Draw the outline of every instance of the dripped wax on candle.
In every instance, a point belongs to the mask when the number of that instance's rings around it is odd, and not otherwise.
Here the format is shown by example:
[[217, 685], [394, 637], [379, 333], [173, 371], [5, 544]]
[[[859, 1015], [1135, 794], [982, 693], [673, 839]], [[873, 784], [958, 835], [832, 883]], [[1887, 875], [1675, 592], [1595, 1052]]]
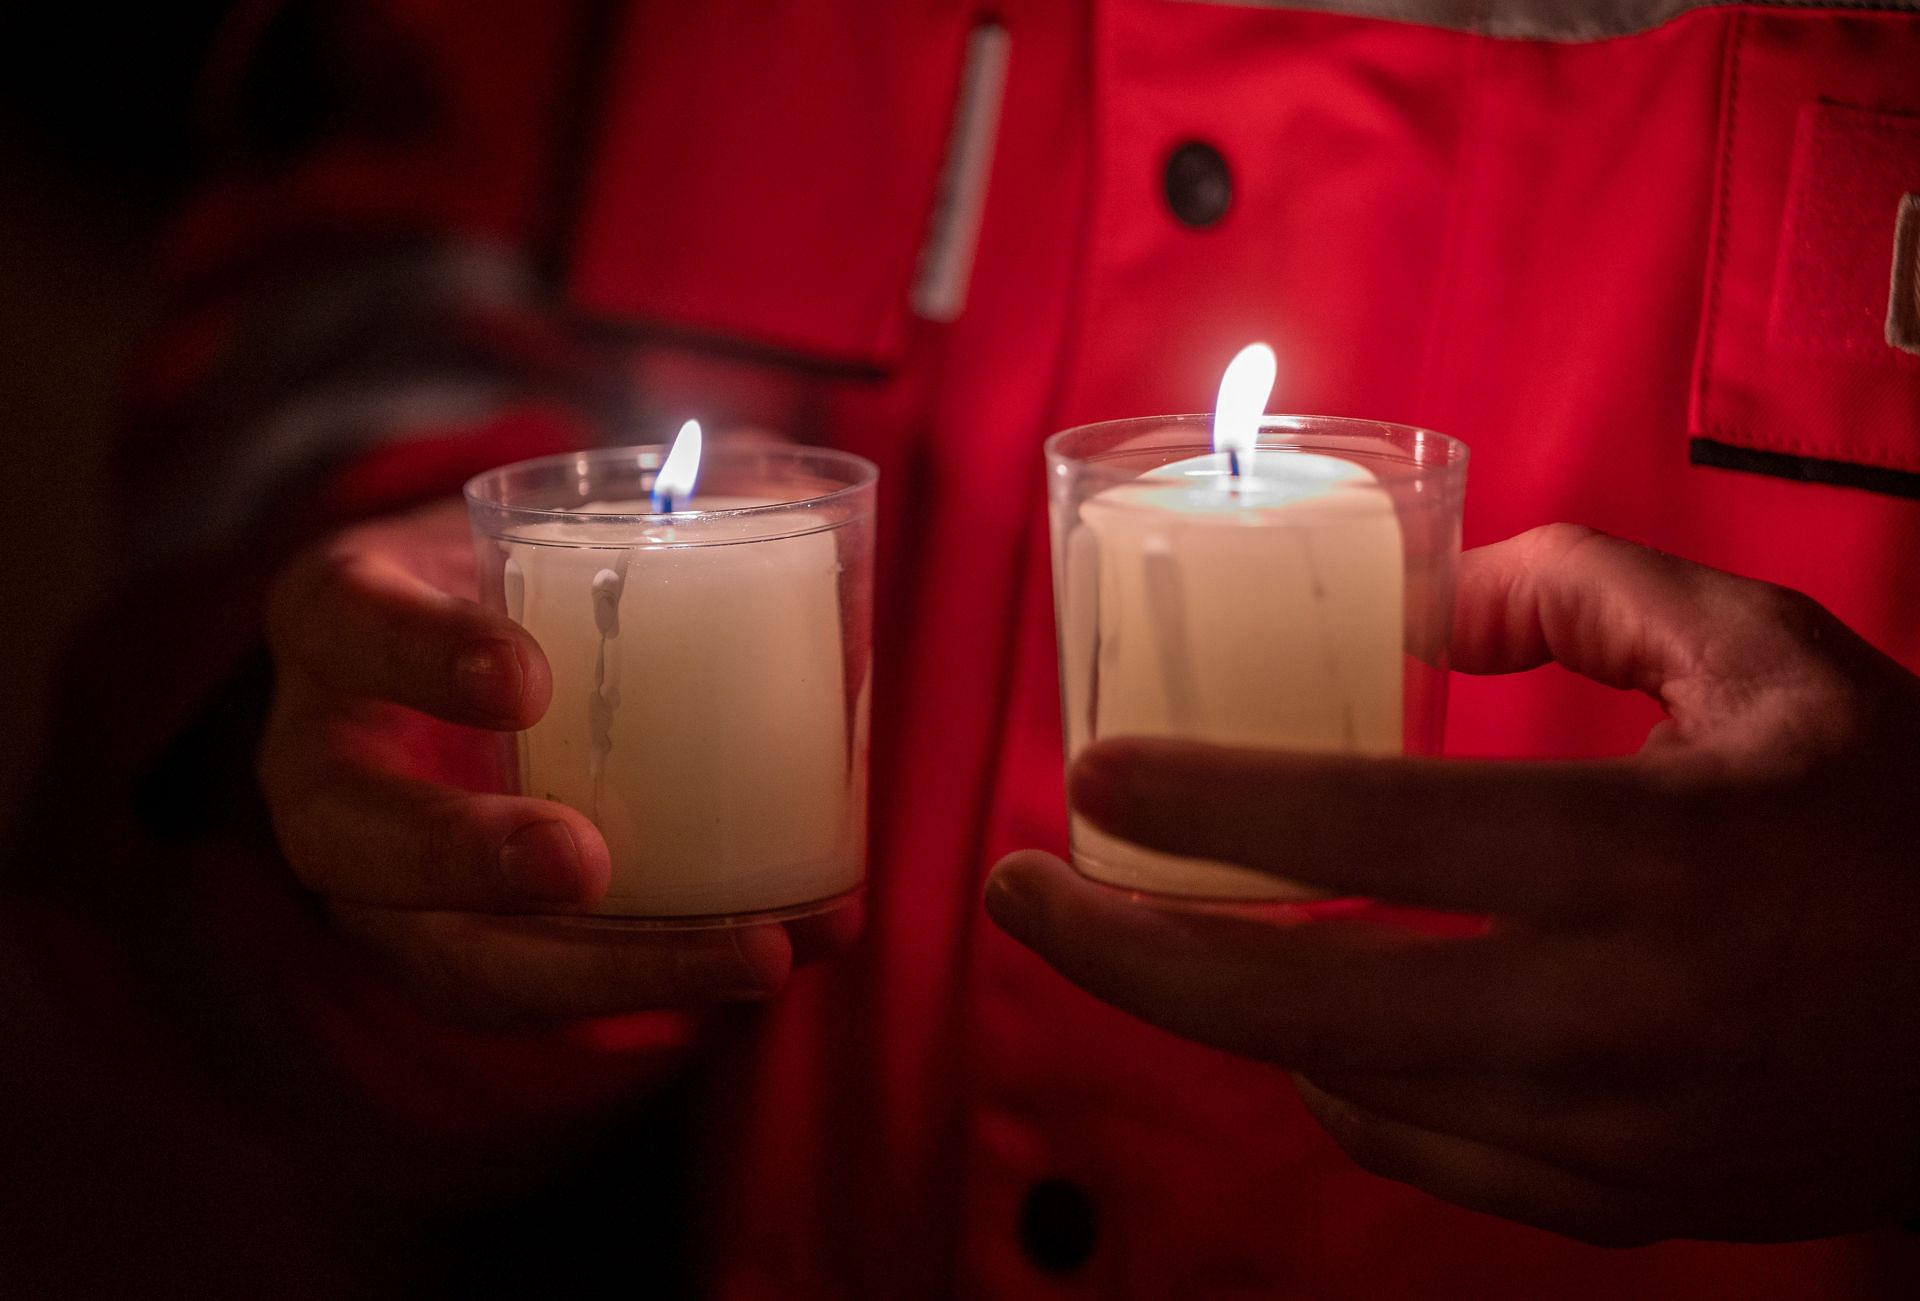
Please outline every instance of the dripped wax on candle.
[[[1225, 451], [1183, 460], [1086, 499], [1064, 549], [1063, 663], [1067, 741], [1071, 757], [1097, 737], [1162, 736], [1260, 748], [1388, 754], [1402, 750], [1404, 613], [1402, 537], [1393, 502], [1374, 474], [1358, 463], [1318, 453], [1262, 448], [1250, 474], [1234, 475]], [[1195, 897], [1243, 899], [1296, 899], [1311, 894], [1293, 883], [1232, 865], [1153, 853], [1114, 838], [1076, 817], [1071, 830], [1076, 861], [1087, 875], [1121, 886]]]
[[[863, 789], [848, 734], [836, 541], [831, 531], [791, 534], [792, 523], [721, 515], [663, 524], [560, 522], [523, 526], [501, 542], [517, 575], [517, 619], [539, 641], [551, 665], [555, 691], [547, 713], [519, 739], [524, 792], [565, 803], [592, 817], [607, 839], [614, 877], [601, 913], [637, 916], [719, 915], [788, 907], [833, 897], [860, 883], [864, 853]], [[702, 497], [681, 506], [699, 512], [769, 504], [764, 498]], [[647, 502], [609, 502], [583, 508], [588, 513], [646, 513]]]

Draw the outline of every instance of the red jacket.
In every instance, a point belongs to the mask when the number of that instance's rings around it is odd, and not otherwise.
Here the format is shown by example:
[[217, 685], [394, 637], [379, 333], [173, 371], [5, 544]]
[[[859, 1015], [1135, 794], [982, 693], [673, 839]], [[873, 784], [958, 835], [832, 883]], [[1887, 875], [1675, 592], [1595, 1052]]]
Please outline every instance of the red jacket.
[[[1184, 1043], [1092, 1002], [984, 922], [977, 901], [985, 869], [1007, 849], [1064, 846], [1062, 784], [1040, 442], [1079, 421], [1208, 408], [1223, 362], [1246, 340], [1268, 339], [1282, 359], [1276, 409], [1369, 416], [1443, 429], [1473, 446], [1467, 543], [1566, 518], [1807, 591], [1908, 666], [1920, 666], [1920, 626], [1906, 565], [1920, 550], [1920, 344], [1897, 329], [1896, 212], [1920, 183], [1920, 6], [1705, 5], [1685, 0], [1313, 0], [1299, 5], [1121, 0], [1000, 0], [1005, 79], [973, 7], [934, 0], [849, 5], [395, 3], [381, 37], [423, 58], [436, 114], [315, 146], [294, 169], [239, 178], [208, 198], [182, 238], [181, 268], [198, 276], [317, 226], [524, 256], [548, 278], [517, 301], [528, 329], [595, 341], [642, 395], [625, 442], [661, 436], [653, 409], [770, 426], [871, 456], [884, 473], [872, 873], [866, 940], [852, 953], [800, 973], [749, 1034], [728, 1038], [698, 1136], [705, 1271], [724, 1298], [864, 1297], [1859, 1297], [1908, 1295], [1920, 1256], [1897, 1232], [1771, 1248], [1688, 1244], [1605, 1252], [1451, 1207], [1357, 1171], [1304, 1116], [1282, 1072]], [[1549, 670], [1509, 680], [1456, 682], [1449, 745], [1459, 754], [1564, 755], [1631, 751], [1655, 717], [1648, 703]], [[365, 501], [435, 487], [565, 433], [445, 445], [425, 422], [344, 480]], [[475, 354], [512, 354], [542, 405], [565, 403], [564, 369], [503, 313]], [[204, 383], [204, 357], [183, 341], [172, 373]], [[456, 305], [473, 285], [452, 275], [436, 289]], [[242, 301], [207, 292], [204, 322]], [[965, 83], [976, 130], [954, 129]], [[353, 1015], [321, 1019], [351, 1040]]]

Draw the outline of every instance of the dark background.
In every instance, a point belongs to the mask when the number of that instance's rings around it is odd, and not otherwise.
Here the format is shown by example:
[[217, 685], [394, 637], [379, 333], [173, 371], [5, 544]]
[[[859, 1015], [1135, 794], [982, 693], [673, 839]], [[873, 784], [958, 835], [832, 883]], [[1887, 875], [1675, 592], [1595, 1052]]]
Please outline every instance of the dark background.
[[151, 4], [33, 4], [16, 0], [0, 23], [0, 415], [5, 481], [0, 497], [0, 619], [7, 654], [0, 689], [0, 837], [13, 823], [47, 732], [50, 680], [66, 636], [108, 577], [112, 530], [111, 448], [125, 366], [143, 342], [156, 310], [153, 264], [167, 213], [201, 168], [200, 72], [234, 0], [172, 0]]
[[[140, 914], [134, 928], [159, 936], [152, 953], [130, 954], [87, 924], [0, 897], [0, 1297], [371, 1296], [588, 1295], [618, 1279], [624, 1295], [686, 1295], [677, 1177], [688, 1094], [671, 1087], [590, 1144], [555, 1144], [489, 1183], [490, 1154], [427, 1150], [416, 1166], [371, 1134], [338, 1149], [300, 1113], [235, 1104], [248, 1079], [217, 1064], [272, 1052], [226, 1041], [233, 1029], [194, 1004], [168, 1002], [195, 978], [166, 970], [182, 919]], [[159, 263], [173, 213], [213, 163], [210, 140], [247, 149], [283, 145], [326, 108], [328, 87], [311, 59], [313, 0], [172, 0], [104, 7], [14, 0], [0, 15], [0, 547], [0, 849], [44, 842], [19, 836], [41, 758], [61, 726], [53, 693], [93, 612], [113, 593], [117, 556], [137, 554], [142, 540], [121, 528], [115, 452], [127, 375], [164, 315]], [[205, 70], [272, 11], [282, 45], [266, 83], [248, 87], [251, 121], [215, 120]], [[143, 664], [103, 647], [115, 675], [138, 690]], [[24, 866], [67, 878], [100, 866], [80, 858]]]

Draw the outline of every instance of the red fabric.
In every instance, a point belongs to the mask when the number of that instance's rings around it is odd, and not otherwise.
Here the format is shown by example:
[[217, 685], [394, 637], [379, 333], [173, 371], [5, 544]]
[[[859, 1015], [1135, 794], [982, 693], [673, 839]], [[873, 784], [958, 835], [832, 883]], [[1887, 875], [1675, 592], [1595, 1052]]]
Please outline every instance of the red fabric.
[[[1121, 0], [1008, 0], [995, 9], [1012, 35], [1011, 72], [967, 310], [950, 328], [908, 316], [906, 265], [925, 232], [966, 30], [954, 5], [888, 3], [753, 34], [762, 6], [664, 5], [635, 18], [618, 46], [568, 283], [576, 305], [607, 321], [719, 336], [730, 367], [775, 344], [764, 386], [718, 391], [699, 347], [633, 343], [632, 365], [662, 410], [746, 404], [793, 433], [871, 455], [883, 468], [874, 852], [867, 938], [853, 953], [798, 974], [710, 1093], [702, 1133], [707, 1269], [723, 1298], [920, 1297], [1889, 1297], [1909, 1294], [1920, 1251], [1893, 1233], [1769, 1248], [1690, 1244], [1604, 1252], [1457, 1209], [1360, 1173], [1308, 1122], [1281, 1072], [1178, 1041], [1086, 999], [981, 920], [977, 892], [993, 858], [1018, 845], [1064, 848], [1059, 737], [1039, 447], [1047, 433], [1084, 420], [1207, 408], [1225, 358], [1252, 337], [1280, 350], [1279, 408], [1376, 417], [1442, 428], [1473, 445], [1469, 543], [1568, 518], [1810, 591], [1888, 652], [1920, 666], [1905, 566], [1920, 549], [1920, 502], [1690, 466], [1692, 435], [1894, 465], [1920, 438], [1910, 359], [1891, 351], [1837, 360], [1774, 345], [1766, 332], [1799, 112], [1826, 96], [1881, 114], [1920, 113], [1920, 17], [1884, 13], [1712, 8], [1630, 38], [1580, 44], [1526, 42], [1260, 6]], [[1458, 754], [1565, 755], [1630, 751], [1655, 716], [1646, 703], [1552, 672], [1456, 685], [1449, 745]], [[1089, 1190], [1100, 1224], [1094, 1258], [1073, 1274], [1042, 1274], [1020, 1252], [1014, 1227], [1025, 1190], [1042, 1177], [1069, 1177]], [[1190, 137], [1215, 144], [1234, 171], [1232, 210], [1206, 232], [1180, 226], [1159, 196], [1165, 155]], [[1875, 170], [1889, 157], [1865, 142], [1846, 166]]]
[[1819, 102], [1801, 109], [1771, 317], [1770, 342], [1783, 349], [1863, 354], [1872, 363], [1890, 346], [1885, 336], [1893, 232], [1901, 196], [1920, 183], [1920, 115], [1877, 113]]
[[1745, 448], [1920, 471], [1920, 358], [1884, 341], [1898, 199], [1920, 186], [1920, 28], [1905, 20], [1872, 28], [1787, 15], [1754, 14], [1732, 24], [1709, 304], [1703, 326], [1692, 429], [1705, 436]]
[[329, 512], [339, 518], [361, 517], [404, 509], [458, 490], [467, 478], [512, 461], [578, 450], [595, 442], [595, 433], [578, 414], [528, 405], [509, 408], [488, 419], [451, 428], [411, 430], [347, 466], [328, 484]]
[[[1020, 1296], [1892, 1296], [1910, 1287], [1913, 1250], [1893, 1237], [1766, 1248], [1684, 1244], [1606, 1253], [1452, 1208], [1357, 1172], [1303, 1116], [1279, 1072], [1184, 1044], [1091, 1002], [980, 921], [974, 902], [986, 866], [1016, 845], [1063, 847], [1058, 718], [1038, 444], [1052, 430], [1085, 420], [1208, 407], [1223, 361], [1247, 338], [1268, 338], [1282, 355], [1280, 408], [1376, 416], [1446, 429], [1474, 445], [1469, 542], [1568, 517], [1814, 592], [1893, 653], [1920, 661], [1920, 639], [1892, 585], [1920, 538], [1915, 503], [1689, 466], [1695, 344], [1709, 292], [1771, 269], [1768, 259], [1710, 278], [1729, 58], [1792, 63], [1793, 79], [1742, 78], [1743, 94], [1782, 101], [1788, 150], [1794, 104], [1843, 87], [1888, 111], [1912, 108], [1911, 17], [1706, 12], [1631, 39], [1585, 45], [1503, 42], [1409, 26], [1235, 6], [1123, 2], [1080, 7], [1010, 3], [1011, 81], [967, 311], [951, 330], [921, 325], [882, 381], [817, 381], [817, 410], [797, 431], [879, 455], [890, 510], [910, 519], [911, 547], [884, 548], [880, 783], [868, 944], [860, 953], [797, 979], [713, 1113], [712, 1256], [723, 1295]], [[1573, 754], [1630, 751], [1656, 716], [1648, 704], [1550, 672], [1457, 687], [1450, 746], [1458, 753]], [[652, 213], [673, 237], [628, 244], [619, 283], [645, 285], [670, 247], [672, 281], [702, 287], [694, 325], [722, 323], [830, 358], [844, 341], [834, 305], [803, 313], [742, 265], [699, 208]], [[1094, 1259], [1072, 1275], [1046, 1276], [1021, 1254], [1015, 1229], [1021, 1197], [1043, 1177], [1069, 1177], [1089, 1189], [1101, 1226]], [[1180, 227], [1159, 198], [1164, 157], [1187, 137], [1213, 142], [1234, 169], [1234, 207], [1208, 232]], [[782, 240], [897, 247], [891, 216], [851, 189], [811, 196]], [[759, 178], [687, 114], [670, 126], [709, 206], [752, 204]], [[822, 175], [833, 176], [864, 128], [809, 99]], [[607, 156], [604, 201], [636, 206], [669, 178]], [[860, 75], [859, 50], [821, 33], [804, 64], [821, 86]], [[890, 263], [836, 263], [849, 302], [899, 288]], [[595, 309], [652, 322], [663, 302], [600, 287]], [[1914, 438], [1912, 410], [1856, 425], [1855, 439]], [[674, 51], [686, 81], [727, 56], [691, 45]], [[1775, 246], [1780, 212], [1727, 197]], [[733, 113], [789, 111], [732, 81]], [[944, 146], [945, 120], [908, 121], [930, 157]], [[1766, 359], [1781, 392], [1808, 374]], [[1824, 375], [1794, 414], [1836, 394]]]
[[[545, 238], [555, 221], [556, 173], [564, 161], [552, 144], [566, 113], [577, 109], [581, 92], [572, 75], [588, 7], [584, 0], [560, 0], [536, 6], [458, 4], [447, 0], [385, 0], [317, 12], [318, 47], [304, 52], [319, 62], [341, 121], [298, 155], [297, 166], [271, 156], [225, 173], [200, 195], [167, 251], [166, 266], [177, 277], [234, 271], [263, 253], [284, 248], [294, 234], [309, 240], [415, 232], [527, 243]], [[274, 24], [292, 19], [296, 5], [252, 5], [254, 22], [236, 25], [236, 62], [244, 62], [271, 41]], [[213, 109], [248, 123], [263, 110], [245, 99], [234, 75], [215, 89]], [[258, 74], [272, 77], [286, 70], [268, 67]]]
[[[571, 294], [582, 307], [790, 348], [853, 364], [896, 360], [907, 339], [909, 289], [936, 183], [939, 155], [927, 147], [926, 126], [943, 134], [968, 16], [959, 6], [891, 5], [770, 7], [747, 19], [732, 5], [630, 5], [612, 66], [616, 69], [572, 260]], [[728, 250], [730, 280], [757, 285], [754, 295], [713, 294], [705, 260], [716, 247]], [[839, 220], [849, 199], [857, 199], [870, 219], [853, 226]], [[836, 62], [820, 63], [795, 53], [824, 45], [836, 51]], [[836, 138], [831, 152], [817, 148], [826, 131]]]

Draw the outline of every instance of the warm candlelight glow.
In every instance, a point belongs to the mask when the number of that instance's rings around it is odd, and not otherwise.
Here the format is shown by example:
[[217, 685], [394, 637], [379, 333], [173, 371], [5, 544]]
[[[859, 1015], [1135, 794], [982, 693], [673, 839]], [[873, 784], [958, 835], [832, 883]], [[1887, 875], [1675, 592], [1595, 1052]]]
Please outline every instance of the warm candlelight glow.
[[[495, 601], [541, 645], [554, 683], [548, 708], [515, 742], [519, 792], [565, 804], [594, 821], [606, 843], [612, 877], [595, 913], [642, 924], [703, 925], [748, 914], [828, 908], [863, 880], [871, 468], [840, 453], [720, 440], [704, 455], [700, 424], [688, 421], [671, 448], [618, 448], [529, 462], [484, 476], [476, 500], [481, 562], [500, 575]], [[584, 498], [574, 510], [553, 511], [551, 499]], [[511, 489], [529, 504], [494, 503]]]
[[651, 489], [651, 506], [654, 513], [671, 513], [679, 508], [679, 503], [692, 495], [699, 471], [703, 437], [698, 420], [688, 419], [681, 428]]
[[[1272, 350], [1257, 343], [1241, 350], [1226, 370], [1210, 432], [1205, 417], [1122, 423], [1147, 445], [1138, 477], [1114, 483], [1117, 459], [1093, 455], [1064, 461], [1068, 468], [1093, 467], [1078, 485], [1070, 474], [1056, 486], [1054, 522], [1067, 748], [1070, 759], [1103, 736], [1165, 736], [1225, 745], [1316, 752], [1391, 754], [1403, 750], [1405, 556], [1394, 499], [1366, 463], [1312, 446], [1311, 418], [1262, 416], [1277, 368]], [[1076, 815], [1071, 827], [1074, 856], [1084, 874], [1122, 887], [1204, 898], [1267, 899], [1302, 897], [1300, 886], [1232, 864], [1168, 855], [1123, 842]], [[1156, 464], [1182, 438], [1210, 433], [1213, 451]], [[1095, 426], [1058, 437], [1098, 447], [1114, 427]], [[1332, 420], [1327, 442], [1337, 445], [1351, 425]], [[1264, 434], [1258, 466], [1251, 456]]]
[[1226, 454], [1231, 474], [1236, 478], [1251, 473], [1253, 456], [1257, 445], [1260, 422], [1274, 385], [1277, 372], [1277, 359], [1272, 349], [1263, 342], [1246, 345], [1233, 359], [1223, 375], [1217, 398], [1213, 432], [1214, 450]]

